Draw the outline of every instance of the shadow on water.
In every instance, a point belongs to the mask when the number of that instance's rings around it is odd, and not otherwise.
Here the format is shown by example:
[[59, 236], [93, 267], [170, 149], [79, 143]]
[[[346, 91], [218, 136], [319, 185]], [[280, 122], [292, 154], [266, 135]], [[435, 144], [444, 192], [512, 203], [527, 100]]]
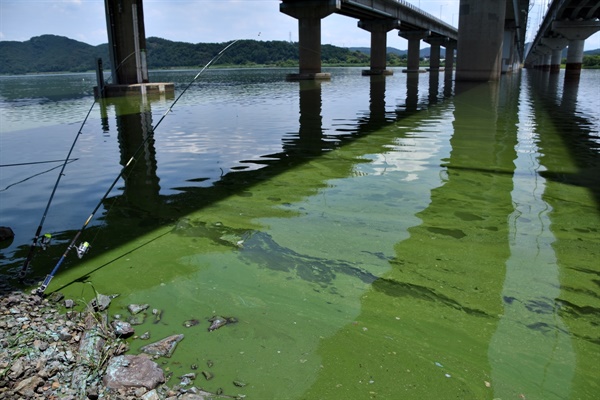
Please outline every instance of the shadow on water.
[[[442, 99], [451, 95], [452, 81], [445, 79], [443, 91], [430, 89], [429, 99], [420, 99], [418, 91], [418, 77], [411, 77], [407, 84], [407, 95], [404, 104], [398, 104], [394, 113], [386, 110], [386, 78], [374, 76], [370, 78], [370, 109], [357, 117], [355, 128], [339, 128], [334, 135], [325, 134], [322, 124], [322, 100], [321, 81], [304, 81], [298, 83], [299, 103], [299, 128], [297, 133], [282, 135], [282, 152], [263, 155], [259, 158], [241, 162], [260, 166], [250, 170], [238, 169], [224, 174], [209, 187], [176, 187], [178, 194], [160, 195], [160, 184], [154, 138], [144, 141], [152, 132], [152, 120], [151, 101], [136, 98], [110, 99], [103, 102], [101, 109], [101, 123], [104, 131], [108, 130], [106, 107], [114, 107], [122, 165], [124, 166], [143, 142], [142, 155], [137, 157], [134, 163], [124, 169], [122, 194], [106, 198], [103, 204], [104, 212], [98, 219], [103, 222], [103, 226], [93, 226], [86, 229], [85, 236], [94, 240], [94, 252], [87, 257], [101, 256], [104, 249], [112, 249], [116, 245], [132, 241], [153, 229], [157, 229], [156, 237], [136, 247], [140, 248], [172, 231], [182, 217], [229, 197], [253, 195], [248, 190], [254, 186], [300, 166], [335, 149], [347, 146], [391, 124], [403, 121], [410, 125], [419, 125], [418, 119], [410, 118], [414, 114], [428, 108], [427, 100], [432, 101], [434, 91]], [[327, 184], [323, 181], [298, 181], [291, 192], [286, 193], [286, 197], [272, 199], [274, 203], [288, 204], [310, 195]], [[375, 140], [367, 150], [369, 154], [384, 152], [397, 137], [389, 135]], [[10, 272], [18, 269], [28, 250], [28, 246], [21, 246], [4, 269]], [[335, 173], [338, 177], [347, 177], [351, 172], [356, 162], [360, 163], [363, 153], [357, 153], [354, 159], [347, 160]], [[356, 266], [343, 266], [336, 268], [367, 282], [375, 278]], [[222, 237], [224, 228], [207, 225], [203, 233], [204, 237]], [[81, 282], [86, 281], [91, 273], [103, 268], [125, 255], [121, 255], [85, 273], [74, 281]], [[56, 242], [66, 243], [75, 235], [75, 230], [59, 232], [54, 237]], [[59, 245], [43, 254], [44, 260], [60, 259]], [[27, 280], [30, 285], [48, 271], [42, 270], [37, 262], [34, 266], [34, 279]], [[316, 272], [312, 271], [299, 271], [298, 276], [312, 280]], [[322, 267], [321, 276], [326, 276], [326, 260], [321, 260]], [[282, 251], [293, 264], [294, 253]], [[200, 182], [208, 178], [199, 177], [188, 180], [192, 182]], [[70, 269], [73, 262], [67, 259], [64, 269]], [[255, 241], [262, 236], [249, 232]], [[66, 283], [60, 289], [49, 287], [50, 291], [59, 290], [70, 284]], [[241, 237], [245, 233], [237, 233], [235, 237]], [[436, 114], [436, 107], [430, 111]], [[264, 245], [267, 238], [262, 237]]]

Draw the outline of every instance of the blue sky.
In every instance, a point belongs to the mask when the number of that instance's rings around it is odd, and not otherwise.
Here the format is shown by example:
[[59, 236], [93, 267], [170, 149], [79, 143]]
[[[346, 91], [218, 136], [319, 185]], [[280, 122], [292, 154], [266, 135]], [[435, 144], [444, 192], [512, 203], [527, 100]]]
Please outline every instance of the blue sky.
[[[143, 0], [144, 7], [146, 36], [158, 36], [169, 40], [194, 43], [203, 42], [223, 42], [236, 39], [287, 40], [297, 41], [297, 20], [279, 12], [279, 0]], [[104, 0], [0, 0], [0, 40], [24, 41], [43, 34], [53, 34], [67, 37], [94, 45], [107, 42], [106, 25], [104, 14]], [[334, 14], [322, 20], [322, 43], [345, 47], [370, 46], [370, 34], [357, 27], [357, 20]], [[459, 0], [409, 0], [410, 3], [453, 25], [458, 26]], [[538, 0], [532, 9], [530, 27], [537, 27], [549, 0]], [[408, 43], [393, 31], [388, 34], [388, 46], [406, 50]], [[585, 50], [600, 48], [600, 32], [586, 40]], [[532, 29], [528, 36], [535, 34]], [[423, 42], [422, 47], [429, 46]]]

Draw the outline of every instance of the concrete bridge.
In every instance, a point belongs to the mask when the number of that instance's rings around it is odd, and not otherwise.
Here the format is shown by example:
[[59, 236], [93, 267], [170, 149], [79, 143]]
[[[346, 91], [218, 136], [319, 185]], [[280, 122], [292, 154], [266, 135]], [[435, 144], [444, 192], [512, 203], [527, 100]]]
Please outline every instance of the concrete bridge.
[[402, 0], [325, 0], [317, 1], [295, 0], [281, 0], [280, 11], [297, 19], [299, 28], [299, 44], [300, 60], [299, 73], [291, 77], [297, 79], [312, 79], [327, 78], [328, 74], [321, 73], [321, 19], [331, 14], [336, 13], [353, 18], [358, 19], [358, 27], [371, 32], [371, 56], [370, 69], [362, 73], [366, 75], [392, 74], [386, 67], [387, 32], [398, 28], [400, 36], [408, 40], [408, 65], [407, 72], [419, 72], [419, 60], [420, 40], [426, 39], [431, 45], [431, 70], [440, 70], [440, 46], [444, 46], [450, 55], [446, 57], [446, 68], [452, 69], [453, 54], [458, 38], [458, 30], [446, 23]]
[[579, 76], [582, 64], [584, 44], [586, 39], [600, 30], [600, 0], [554, 0], [549, 6], [547, 12], [534, 40], [529, 48], [525, 61], [527, 67], [534, 67], [555, 73], [559, 72], [563, 50], [568, 46], [567, 59], [565, 77]]
[[[291, 79], [325, 79], [330, 76], [321, 72], [321, 20], [334, 12], [358, 20], [357, 26], [371, 32], [371, 54], [370, 69], [362, 73], [366, 75], [383, 75], [392, 73], [386, 67], [387, 32], [397, 29], [400, 36], [408, 40], [408, 66], [404, 73], [419, 73], [419, 52], [421, 39], [431, 45], [430, 72], [435, 73], [440, 70], [440, 46], [446, 47], [445, 70], [451, 74], [453, 69], [454, 50], [457, 49], [456, 81], [483, 81], [498, 80], [500, 75], [520, 68], [524, 60], [525, 31], [527, 24], [530, 0], [460, 0], [459, 21], [458, 29], [423, 11], [404, 0], [280, 0], [280, 11], [298, 20], [299, 42], [299, 72], [290, 76]], [[569, 45], [568, 73], [578, 75], [581, 67], [584, 40], [599, 29], [600, 4], [599, 0], [553, 0], [528, 57], [528, 63], [547, 62], [550, 53], [557, 55], [565, 46]], [[148, 83], [145, 57], [145, 39], [142, 0], [105, 0], [106, 17], [112, 68], [117, 85], [143, 92], [153, 84]], [[164, 90], [164, 85], [154, 89]], [[135, 63], [130, 59], [135, 54]], [[142, 85], [138, 90], [134, 85]]]
[[419, 52], [421, 39], [431, 45], [430, 71], [437, 72], [440, 68], [440, 46], [446, 47], [446, 70], [452, 71], [454, 50], [458, 46], [457, 71], [456, 79], [482, 81], [497, 80], [502, 72], [508, 72], [519, 67], [523, 59], [525, 30], [527, 15], [520, 11], [529, 9], [529, 0], [461, 0], [458, 29], [438, 19], [403, 0], [281, 0], [280, 11], [297, 19], [299, 28], [300, 64], [299, 73], [291, 77], [295, 79], [309, 79], [328, 78], [327, 74], [321, 74], [320, 47], [320, 20], [333, 13], [339, 14], [358, 19], [358, 27], [371, 32], [371, 61], [370, 70], [363, 72], [370, 75], [391, 73], [386, 70], [386, 33], [394, 29], [399, 30], [399, 35], [408, 40], [408, 67], [405, 72], [419, 72]]

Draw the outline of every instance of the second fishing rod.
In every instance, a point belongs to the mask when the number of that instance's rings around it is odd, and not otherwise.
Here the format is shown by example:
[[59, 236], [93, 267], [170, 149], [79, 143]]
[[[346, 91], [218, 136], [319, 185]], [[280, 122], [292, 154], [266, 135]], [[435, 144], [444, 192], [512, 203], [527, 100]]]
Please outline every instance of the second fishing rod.
[[[171, 111], [178, 101], [206, 69], [215, 62], [231, 47], [241, 39], [238, 39], [231, 42], [226, 46], [216, 55], [200, 70], [175, 99], [163, 114], [156, 124], [151, 128], [150, 132], [137, 148], [131, 157], [123, 167], [84, 223], [82, 227], [78, 230], [65, 251], [52, 270], [46, 277], [40, 286], [34, 292], [38, 295], [43, 295], [46, 289], [71, 250], [76, 247], [76, 244], [82, 234], [114, 187], [122, 177], [126, 169], [133, 163], [148, 141], [154, 137], [154, 133], [160, 124]], [[90, 247], [88, 242], [83, 242], [76, 248], [80, 256], [86, 253]]]

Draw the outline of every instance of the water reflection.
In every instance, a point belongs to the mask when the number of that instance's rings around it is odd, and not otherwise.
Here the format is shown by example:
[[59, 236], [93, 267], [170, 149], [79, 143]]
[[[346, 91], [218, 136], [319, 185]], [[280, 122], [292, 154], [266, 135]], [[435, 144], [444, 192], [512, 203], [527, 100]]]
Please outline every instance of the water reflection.
[[[560, 399], [569, 398], [575, 362], [568, 330], [558, 314], [559, 305], [556, 301], [560, 291], [559, 270], [554, 252], [551, 246], [555, 239], [549, 229], [550, 223], [549, 215], [551, 208], [542, 198], [545, 188], [545, 180], [538, 175], [542, 167], [538, 158], [539, 150], [536, 145], [536, 125], [526, 121], [508, 121], [504, 126], [519, 141], [515, 144], [516, 156], [514, 163], [515, 167], [510, 195], [514, 209], [507, 217], [507, 237], [510, 254], [505, 265], [505, 275], [501, 292], [503, 304], [503, 310], [490, 344], [488, 354], [491, 367], [492, 386], [495, 397], [504, 398], [523, 396], [529, 398]], [[520, 80], [515, 77], [505, 77], [501, 98], [512, 106], [511, 115], [534, 115], [529, 108], [529, 93], [520, 93]]]

